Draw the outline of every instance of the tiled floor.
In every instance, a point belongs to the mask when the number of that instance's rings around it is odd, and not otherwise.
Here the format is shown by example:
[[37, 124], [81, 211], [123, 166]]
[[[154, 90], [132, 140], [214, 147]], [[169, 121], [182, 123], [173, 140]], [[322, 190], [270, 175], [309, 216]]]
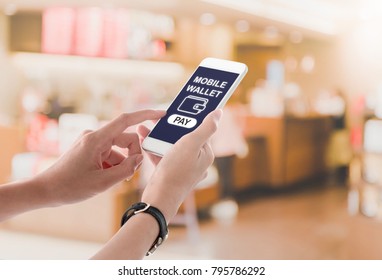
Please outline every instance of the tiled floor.
[[102, 244], [56, 238], [19, 232], [8, 231], [0, 230], [0, 259], [7, 259], [11, 260], [24, 259], [57, 259], [61, 260], [70, 259], [87, 259], [102, 246]]
[[269, 194], [253, 195], [246, 201], [241, 202], [237, 219], [229, 225], [210, 220], [201, 223], [201, 234], [197, 243], [187, 243], [184, 234], [180, 235], [180, 230], [174, 233], [170, 241], [162, 248], [167, 254], [183, 252], [190, 258], [211, 259], [382, 259], [382, 222], [359, 214], [353, 216], [349, 215], [347, 207], [348, 197], [348, 188], [343, 186], [317, 186], [301, 188]]
[[[268, 194], [251, 195], [251, 198], [240, 202], [238, 217], [230, 224], [220, 222], [212, 219], [201, 221], [199, 239], [192, 241], [188, 240], [186, 229], [182, 227], [170, 227], [170, 239], [150, 258], [155, 259], [382, 259], [382, 222], [359, 215], [351, 216], [347, 213], [347, 188], [335, 186], [315, 186]], [[99, 249], [103, 244], [91, 243], [18, 233], [0, 231], [0, 259], [86, 259]]]

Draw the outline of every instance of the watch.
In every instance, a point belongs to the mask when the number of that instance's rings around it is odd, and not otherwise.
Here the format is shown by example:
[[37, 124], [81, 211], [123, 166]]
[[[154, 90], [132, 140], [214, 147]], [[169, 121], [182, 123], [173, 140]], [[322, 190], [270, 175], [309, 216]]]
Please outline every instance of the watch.
[[158, 236], [146, 254], [146, 256], [153, 254], [158, 247], [167, 239], [168, 235], [168, 226], [165, 218], [161, 211], [157, 208], [149, 204], [142, 202], [134, 204], [129, 208], [126, 211], [123, 215], [121, 221], [121, 227], [133, 216], [140, 213], [145, 213], [149, 214], [155, 218], [158, 223], [159, 227], [159, 232]]

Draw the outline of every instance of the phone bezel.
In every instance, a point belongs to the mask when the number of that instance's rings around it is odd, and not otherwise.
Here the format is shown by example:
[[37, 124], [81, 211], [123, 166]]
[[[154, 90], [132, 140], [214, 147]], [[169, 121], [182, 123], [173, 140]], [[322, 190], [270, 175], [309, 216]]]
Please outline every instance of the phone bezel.
[[[216, 109], [222, 108], [230, 97], [248, 70], [247, 66], [243, 63], [232, 61], [214, 58], [209, 58], [204, 59], [198, 66], [190, 76], [190, 77], [186, 82], [181, 89], [188, 83], [190, 78], [196, 71], [200, 66], [213, 69], [236, 73], [239, 75], [238, 77], [228, 90], [226, 94], [219, 104]], [[144, 140], [142, 144], [142, 148], [147, 151], [156, 155], [161, 156], [165, 155], [171, 148], [174, 144], [161, 140], [147, 136]]]

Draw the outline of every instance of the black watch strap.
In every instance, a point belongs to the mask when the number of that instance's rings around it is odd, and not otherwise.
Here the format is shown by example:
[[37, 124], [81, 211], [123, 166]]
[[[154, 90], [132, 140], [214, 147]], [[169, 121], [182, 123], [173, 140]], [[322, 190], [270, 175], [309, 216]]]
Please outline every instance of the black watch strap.
[[145, 213], [149, 214], [155, 218], [158, 223], [159, 227], [159, 234], [155, 241], [146, 254], [146, 256], [153, 254], [156, 249], [167, 239], [168, 235], [168, 228], [167, 223], [164, 216], [161, 211], [157, 208], [149, 204], [141, 202], [134, 204], [129, 208], [126, 211], [123, 215], [121, 221], [121, 227], [133, 216], [140, 213]]

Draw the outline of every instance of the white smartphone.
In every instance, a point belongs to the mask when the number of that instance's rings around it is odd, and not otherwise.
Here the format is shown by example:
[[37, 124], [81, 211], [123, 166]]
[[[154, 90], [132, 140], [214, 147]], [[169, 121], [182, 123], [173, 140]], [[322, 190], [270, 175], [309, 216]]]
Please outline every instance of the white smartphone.
[[194, 130], [201, 124], [203, 120], [209, 113], [217, 108], [222, 108], [225, 104], [247, 72], [247, 66], [242, 63], [214, 58], [207, 58], [203, 60], [168, 108], [166, 115], [159, 120], [151, 132], [144, 140], [142, 144], [143, 149], [154, 154], [161, 156], [165, 155], [168, 150], [170, 150], [173, 144], [186, 134]]

